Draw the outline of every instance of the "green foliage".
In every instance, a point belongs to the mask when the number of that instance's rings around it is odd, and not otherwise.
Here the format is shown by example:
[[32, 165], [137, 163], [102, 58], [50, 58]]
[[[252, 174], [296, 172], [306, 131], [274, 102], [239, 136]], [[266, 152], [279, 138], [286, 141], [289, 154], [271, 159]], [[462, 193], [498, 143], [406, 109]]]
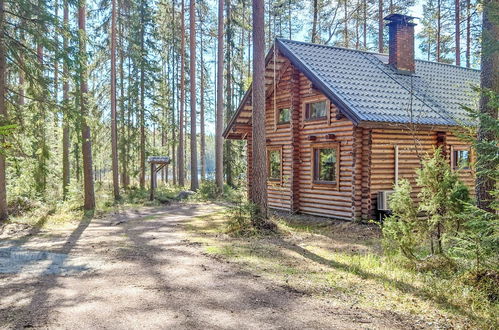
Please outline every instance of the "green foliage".
[[424, 212], [426, 220], [425, 226], [421, 229], [425, 231], [429, 234], [433, 254], [433, 239], [435, 238], [437, 245], [436, 253], [443, 253], [442, 238], [445, 232], [450, 232], [458, 228], [458, 212], [462, 210], [462, 203], [469, 200], [469, 195], [465, 186], [460, 181], [456, 173], [452, 171], [446, 159], [443, 155], [440, 149], [436, 149], [433, 156], [424, 160], [421, 168], [417, 172], [417, 184], [422, 187], [418, 197], [420, 198], [419, 211]]
[[[418, 256], [427, 256], [428, 252], [421, 243], [430, 240], [430, 252], [444, 253], [443, 242], [444, 234], [454, 235], [460, 227], [463, 220], [460, 216], [464, 209], [464, 204], [469, 202], [469, 190], [458, 178], [456, 173], [452, 172], [440, 149], [436, 149], [433, 156], [423, 160], [422, 168], [417, 171], [417, 184], [422, 187], [418, 196], [421, 202], [416, 206], [411, 197], [412, 190], [409, 181], [405, 180], [400, 181], [390, 199], [390, 203], [393, 213], [385, 222], [383, 226], [383, 234], [386, 251], [400, 250], [405, 257], [416, 260]], [[434, 240], [436, 240], [437, 250], [434, 250]]]
[[236, 236], [255, 236], [258, 232], [253, 225], [252, 220], [256, 212], [256, 208], [254, 204], [247, 202], [243, 202], [228, 210], [227, 214], [228, 220], [226, 226], [226, 232], [231, 235]]
[[6, 136], [12, 133], [13, 131], [16, 127], [16, 125], [2, 125], [4, 126], [0, 126], [0, 136]]
[[[481, 112], [474, 108], [464, 107], [472, 122], [478, 122], [490, 135], [490, 139], [477, 139], [477, 133], [476, 126], [470, 126], [466, 132], [459, 134], [460, 138], [472, 144], [472, 146], [477, 155], [475, 167], [482, 174], [496, 181], [499, 181], [499, 144], [496, 142], [499, 141], [499, 118], [493, 116], [489, 113]], [[485, 94], [490, 108], [499, 108], [499, 95], [497, 92], [489, 91], [483, 91], [477, 88], [475, 92]]]
[[219, 199], [221, 195], [215, 181], [211, 180], [207, 180], [202, 182], [197, 193], [197, 197], [202, 200], [214, 200]]
[[464, 211], [460, 216], [466, 219], [463, 224], [462, 229], [456, 235], [449, 238], [451, 244], [450, 253], [452, 256], [472, 265], [476, 273], [485, 268], [499, 269], [499, 216], [483, 210], [471, 204], [467, 204]]
[[419, 227], [417, 212], [417, 208], [411, 197], [412, 188], [408, 180], [402, 179], [395, 188], [394, 192], [390, 197], [390, 203], [393, 213], [392, 215], [385, 219], [382, 227], [383, 237], [383, 243], [386, 250], [391, 252], [400, 251], [405, 256], [409, 258], [415, 258], [413, 251], [419, 242], [420, 234], [418, 231]]

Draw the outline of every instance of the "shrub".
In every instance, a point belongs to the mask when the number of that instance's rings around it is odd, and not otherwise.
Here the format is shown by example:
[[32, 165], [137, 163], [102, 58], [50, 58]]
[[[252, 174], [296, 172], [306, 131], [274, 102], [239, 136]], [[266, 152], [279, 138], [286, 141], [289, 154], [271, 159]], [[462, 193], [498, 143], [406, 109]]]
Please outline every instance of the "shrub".
[[40, 206], [38, 202], [29, 198], [22, 196], [17, 196], [8, 201], [8, 211], [11, 216], [19, 216], [27, 213]]
[[221, 194], [214, 180], [207, 180], [202, 182], [198, 191], [197, 192], [197, 197], [203, 200], [213, 200], [218, 199], [221, 195]]
[[227, 233], [236, 236], [254, 236], [257, 232], [252, 223], [252, 218], [255, 213], [255, 207], [252, 203], [246, 202], [241, 202], [236, 206], [228, 210], [227, 214], [228, 218], [226, 230]]
[[[419, 211], [424, 212], [426, 219], [425, 226], [421, 229], [427, 231], [430, 239], [431, 252], [443, 253], [442, 239], [445, 232], [453, 231], [459, 227], [458, 215], [462, 208], [463, 203], [469, 201], [469, 195], [467, 190], [460, 181], [456, 173], [450, 170], [450, 166], [440, 149], [436, 149], [432, 157], [423, 160], [422, 168], [417, 171], [417, 182], [421, 187], [421, 192], [417, 195], [420, 199], [419, 207]], [[437, 249], [434, 248], [434, 239], [436, 242]]]
[[[384, 245], [387, 251], [398, 249], [406, 258], [416, 259], [417, 250], [424, 251], [422, 242], [429, 240], [431, 253], [443, 253], [443, 243], [444, 234], [455, 234], [464, 219], [460, 216], [464, 209], [464, 204], [469, 202], [469, 192], [467, 188], [450, 169], [449, 165], [439, 149], [437, 149], [432, 156], [423, 161], [422, 168], [417, 171], [417, 182], [421, 187], [421, 191], [418, 195], [420, 202], [416, 207], [411, 197], [412, 190], [409, 181], [401, 179], [391, 197], [390, 202], [393, 214], [387, 218], [383, 226]], [[434, 249], [434, 239], [437, 244], [437, 250]]]
[[405, 256], [409, 258], [415, 258], [414, 249], [418, 243], [418, 227], [417, 208], [413, 202], [411, 196], [412, 189], [408, 180], [402, 179], [395, 187], [395, 191], [390, 197], [390, 203], [392, 210], [392, 215], [385, 219], [382, 229], [383, 235], [383, 243], [385, 250], [393, 252], [399, 251]]
[[470, 262], [476, 274], [485, 269], [499, 269], [499, 216], [490, 212], [485, 211], [471, 204], [467, 204], [462, 217], [468, 220], [463, 222], [462, 230], [454, 236], [449, 238], [449, 242], [452, 244], [450, 251], [453, 257]]

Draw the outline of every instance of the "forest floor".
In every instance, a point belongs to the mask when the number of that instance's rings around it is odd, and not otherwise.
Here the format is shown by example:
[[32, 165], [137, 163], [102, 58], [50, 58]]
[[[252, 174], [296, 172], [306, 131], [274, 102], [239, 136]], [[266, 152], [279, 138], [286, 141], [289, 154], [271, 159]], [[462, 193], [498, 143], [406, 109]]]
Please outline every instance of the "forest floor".
[[[304, 227], [288, 235], [260, 239], [230, 238], [220, 232], [224, 218], [224, 206], [215, 204], [182, 203], [167, 206], [118, 209], [112, 214], [91, 219], [87, 218], [59, 229], [34, 227], [23, 229], [7, 228], [0, 236], [0, 328], [48, 328], [77, 329], [100, 328], [112, 329], [135, 328], [157, 329], [162, 328], [336, 328], [340, 329], [379, 328], [446, 328], [455, 325], [443, 315], [423, 317], [389, 306], [397, 303], [397, 294], [387, 290], [384, 304], [377, 306], [366, 304], [366, 292], [355, 292], [351, 287], [343, 287], [340, 279], [332, 276], [325, 281], [317, 277], [335, 271], [340, 278], [348, 278], [348, 270], [326, 260], [317, 250], [307, 249], [313, 238], [316, 246], [360, 253], [375, 246], [378, 234], [371, 226], [340, 223], [334, 226], [337, 236], [320, 237]], [[372, 289], [382, 291], [386, 283]], [[399, 299], [415, 299], [402, 294]], [[366, 285], [373, 279], [367, 278]], [[376, 303], [379, 296], [373, 296]]]

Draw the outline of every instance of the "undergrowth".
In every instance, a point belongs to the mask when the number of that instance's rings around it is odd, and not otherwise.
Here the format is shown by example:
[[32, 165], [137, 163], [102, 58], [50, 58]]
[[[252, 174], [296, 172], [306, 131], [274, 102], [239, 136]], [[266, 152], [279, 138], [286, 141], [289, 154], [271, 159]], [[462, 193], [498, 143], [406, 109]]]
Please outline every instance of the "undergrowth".
[[181, 190], [178, 186], [161, 185], [157, 188], [154, 201], [149, 201], [149, 190], [143, 189], [133, 186], [128, 189], [121, 191], [121, 200], [115, 201], [113, 195], [112, 188], [109, 182], [101, 183], [97, 181], [95, 186], [96, 202], [96, 207], [94, 212], [88, 213], [83, 212], [83, 194], [80, 185], [76, 183], [72, 183], [68, 188], [68, 192], [66, 200], [62, 200], [62, 198], [44, 198], [31, 195], [30, 196], [21, 194], [10, 198], [8, 202], [10, 216], [7, 224], [20, 224], [35, 227], [57, 227], [64, 226], [79, 221], [85, 217], [98, 217], [110, 212], [117, 211], [128, 207], [151, 206], [167, 204], [175, 200]]
[[228, 211], [199, 217], [189, 225], [192, 239], [203, 244], [207, 253], [233, 262], [250, 271], [296, 291], [337, 301], [343, 304], [347, 302], [366, 309], [382, 310], [386, 313], [396, 313], [426, 321], [428, 325], [461, 328], [474, 328], [493, 329], [499, 326], [496, 316], [499, 312], [499, 306], [489, 295], [493, 274], [481, 274], [482, 288], [476, 286], [475, 282], [466, 271], [460, 272], [454, 261], [444, 258], [428, 258], [417, 264], [397, 255], [383, 255], [378, 229], [372, 226], [328, 220], [299, 220], [300, 217], [273, 217], [279, 228], [279, 235], [259, 235], [248, 229], [250, 209], [240, 204], [240, 209], [234, 208]]

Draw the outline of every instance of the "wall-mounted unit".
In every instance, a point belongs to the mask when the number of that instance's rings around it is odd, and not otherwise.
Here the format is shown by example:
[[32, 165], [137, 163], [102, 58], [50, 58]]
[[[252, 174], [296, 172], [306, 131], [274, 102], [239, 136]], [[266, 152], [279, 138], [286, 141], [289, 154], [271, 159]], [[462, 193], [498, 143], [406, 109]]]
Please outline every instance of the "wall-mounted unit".
[[379, 191], [377, 197], [377, 207], [378, 211], [382, 211], [387, 212], [385, 211], [390, 211], [389, 203], [389, 199], [390, 195], [395, 191], [392, 190], [388, 190], [390, 191]]

